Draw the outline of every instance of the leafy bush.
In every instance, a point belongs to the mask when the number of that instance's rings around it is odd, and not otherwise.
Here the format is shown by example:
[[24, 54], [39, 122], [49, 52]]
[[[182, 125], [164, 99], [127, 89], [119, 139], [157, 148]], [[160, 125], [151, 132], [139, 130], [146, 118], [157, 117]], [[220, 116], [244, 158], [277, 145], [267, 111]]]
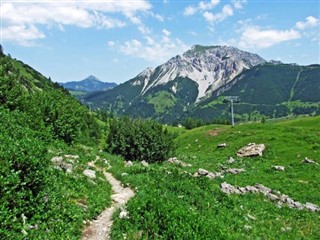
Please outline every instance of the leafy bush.
[[152, 120], [147, 120], [137, 119], [133, 120], [127, 117], [111, 120], [109, 133], [107, 138], [108, 150], [112, 153], [121, 155], [128, 160], [144, 160], [148, 162], [161, 162], [168, 158], [170, 154], [172, 154], [175, 148], [173, 143], [174, 135], [168, 132], [167, 129], [163, 129], [162, 125]]
[[183, 123], [183, 126], [187, 129], [191, 129], [199, 127], [205, 125], [204, 121], [202, 119], [192, 118], [186, 118]]
[[[0, 239], [46, 239], [78, 239], [81, 235], [81, 229], [85, 218], [91, 219], [100, 213], [110, 202], [110, 185], [103, 178], [102, 173], [97, 172], [98, 178], [93, 185], [82, 173], [85, 163], [98, 155], [95, 149], [85, 151], [75, 147], [66, 145], [63, 141], [56, 140], [49, 128], [40, 125], [38, 130], [33, 129], [37, 123], [28, 114], [16, 110], [14, 111], [0, 107], [0, 213]], [[76, 152], [82, 157], [81, 162], [74, 162], [73, 174], [67, 174], [54, 168], [49, 160], [59, 151], [59, 157], [71, 152]], [[79, 206], [78, 202], [83, 202], [86, 207], [85, 211]]]
[[[44, 205], [42, 195], [45, 184], [47, 172], [49, 166], [49, 162], [46, 158], [46, 147], [45, 143], [39, 140], [36, 133], [21, 124], [22, 113], [18, 123], [17, 119], [18, 113], [10, 113], [6, 110], [0, 109], [0, 133], [1, 131], [0, 140], [0, 208], [2, 213], [0, 217], [0, 227], [3, 231], [2, 234], [12, 237], [13, 232], [21, 232], [23, 221], [21, 220], [22, 216], [30, 218], [38, 211], [37, 209]], [[29, 205], [32, 201], [32, 206]]]

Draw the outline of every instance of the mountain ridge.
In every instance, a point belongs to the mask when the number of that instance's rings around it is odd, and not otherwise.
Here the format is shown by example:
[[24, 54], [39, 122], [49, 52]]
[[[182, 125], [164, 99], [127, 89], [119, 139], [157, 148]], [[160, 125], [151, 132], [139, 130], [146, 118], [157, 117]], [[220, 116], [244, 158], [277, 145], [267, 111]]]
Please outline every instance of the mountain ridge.
[[[247, 102], [241, 102], [242, 106], [236, 114], [237, 120], [250, 119], [252, 114], [257, 118], [268, 117], [280, 117], [292, 114], [319, 114], [320, 106], [316, 105], [320, 100], [320, 90], [317, 94], [320, 76], [320, 65], [300, 66], [296, 64], [285, 64], [278, 61], [267, 61], [256, 54], [243, 51], [233, 47], [223, 46], [206, 46], [196, 45], [187, 51], [170, 59], [165, 63], [155, 68], [147, 68], [135, 77], [110, 90], [84, 96], [82, 101], [94, 108], [98, 108], [113, 112], [119, 115], [128, 115], [134, 117], [153, 118], [165, 123], [172, 123], [188, 117], [200, 118], [209, 121], [216, 118], [222, 118], [229, 119], [228, 105], [222, 103], [221, 99], [224, 95], [251, 96], [251, 98], [244, 97]], [[258, 98], [264, 99], [265, 104], [259, 102], [255, 103]], [[298, 72], [303, 72], [303, 78], [298, 76]], [[304, 93], [297, 98], [299, 91]], [[315, 88], [309, 86], [312, 81]], [[310, 93], [312, 98], [306, 97]], [[251, 104], [257, 104], [253, 108]], [[268, 104], [273, 107], [266, 107]], [[296, 101], [300, 100], [301, 104]]]
[[117, 86], [117, 84], [113, 82], [104, 82], [92, 75], [89, 75], [88, 77], [82, 80], [78, 81], [72, 81], [64, 83], [60, 83], [63, 87], [70, 91], [74, 91], [89, 92], [101, 91], [111, 89]]
[[172, 58], [165, 63], [153, 69], [149, 67], [136, 77], [144, 77], [143, 83], [141, 80], [132, 83], [136, 85], [143, 84], [142, 94], [144, 94], [151, 88], [155, 86], [165, 84], [173, 80], [178, 77], [184, 77], [189, 78], [198, 84], [198, 93], [197, 100], [204, 97], [222, 85], [230, 81], [243, 70], [265, 62], [265, 60], [256, 54], [249, 53], [230, 46], [214, 46], [206, 47], [199, 45], [194, 45], [192, 48], [181, 55], [178, 55]]

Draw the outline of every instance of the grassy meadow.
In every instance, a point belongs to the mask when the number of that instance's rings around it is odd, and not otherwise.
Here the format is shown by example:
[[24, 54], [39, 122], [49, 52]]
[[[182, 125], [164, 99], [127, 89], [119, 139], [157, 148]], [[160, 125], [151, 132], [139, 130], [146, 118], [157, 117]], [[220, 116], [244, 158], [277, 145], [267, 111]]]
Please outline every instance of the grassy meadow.
[[[320, 214], [304, 210], [291, 209], [285, 205], [279, 206], [261, 194], [227, 195], [220, 191], [220, 183], [227, 182], [236, 186], [252, 185], [259, 183], [285, 194], [294, 200], [303, 203], [309, 202], [320, 205], [320, 165], [312, 164], [306, 164], [301, 162], [305, 157], [320, 162], [320, 117], [291, 119], [274, 122], [241, 124], [234, 127], [217, 125], [211, 125], [189, 130], [182, 128], [168, 128], [178, 135], [175, 142], [177, 146], [176, 157], [180, 160], [192, 164], [192, 167], [175, 166], [166, 162], [161, 164], [152, 164], [147, 168], [136, 162], [132, 167], [125, 167], [122, 158], [109, 155], [108, 158], [112, 166], [110, 170], [124, 185], [132, 187], [136, 192], [135, 197], [125, 206], [129, 212], [129, 219], [120, 219], [115, 213], [112, 239], [263, 239], [319, 239]], [[223, 165], [229, 168], [244, 168], [245, 172], [236, 175], [225, 174], [224, 178], [218, 178], [211, 180], [205, 177], [192, 177], [193, 173], [199, 168], [203, 168], [213, 172], [220, 171]], [[236, 156], [237, 150], [251, 142], [266, 144], [266, 149], [262, 157], [240, 158]], [[284, 172], [279, 172], [273, 169], [274, 164], [286, 167]], [[229, 156], [234, 158], [235, 162], [231, 164], [225, 163]], [[218, 143], [227, 143], [227, 148], [217, 148]]]

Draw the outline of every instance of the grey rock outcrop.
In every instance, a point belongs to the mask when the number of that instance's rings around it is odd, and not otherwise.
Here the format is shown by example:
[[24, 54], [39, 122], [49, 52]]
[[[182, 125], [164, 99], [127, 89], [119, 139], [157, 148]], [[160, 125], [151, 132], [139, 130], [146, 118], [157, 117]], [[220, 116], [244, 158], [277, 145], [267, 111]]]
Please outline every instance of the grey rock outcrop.
[[233, 174], [237, 174], [245, 171], [246, 170], [242, 168], [240, 169], [235, 168], [232, 168], [225, 170], [225, 172]]
[[53, 157], [51, 160], [52, 163], [56, 169], [64, 171], [67, 173], [72, 173], [73, 169], [73, 165], [74, 164], [70, 163], [64, 161], [62, 156], [55, 156], [57, 157]]
[[278, 171], [285, 171], [285, 167], [283, 166], [273, 166], [272, 168]]
[[171, 164], [173, 164], [184, 167], [191, 167], [192, 165], [179, 160], [175, 157], [171, 158], [169, 158], [167, 162]]
[[141, 94], [144, 95], [148, 90], [167, 83], [179, 77], [186, 77], [198, 84], [198, 93], [197, 100], [211, 96], [211, 93], [216, 90], [235, 79], [242, 71], [266, 62], [265, 60], [258, 55], [242, 51], [236, 48], [229, 46], [204, 46], [196, 45], [183, 54], [175, 56], [165, 63], [154, 69], [148, 68], [137, 76], [136, 80], [131, 84], [135, 86], [139, 85], [143, 86]]
[[209, 171], [205, 170], [206, 169], [199, 168], [196, 173], [200, 176], [205, 176], [209, 174]]
[[223, 148], [227, 147], [227, 143], [219, 143], [217, 146], [217, 148]]
[[307, 163], [314, 164], [318, 165], [318, 163], [313, 160], [309, 159], [306, 157], [302, 160], [302, 163]]
[[227, 194], [236, 194], [257, 193], [261, 193], [269, 199], [269, 200], [278, 202], [277, 203], [279, 207], [280, 206], [284, 204], [291, 208], [298, 209], [300, 210], [305, 209], [314, 212], [320, 212], [320, 207], [312, 203], [307, 202], [306, 204], [303, 204], [290, 198], [288, 195], [282, 194], [280, 192], [267, 187], [261, 184], [256, 184], [253, 186], [240, 187], [236, 187], [226, 182], [223, 182], [220, 187], [221, 191]]
[[142, 162], [141, 160], [141, 165], [145, 167], [148, 167], [149, 165], [149, 163], [144, 160]]
[[210, 172], [207, 170], [200, 168], [193, 174], [194, 177], [205, 176], [209, 178], [210, 179], [214, 179], [218, 177], [221, 178], [223, 178], [225, 173], [236, 174], [240, 173], [245, 171], [245, 169], [239, 169], [235, 168], [231, 169], [222, 170], [219, 172]]
[[237, 156], [240, 157], [245, 157], [262, 156], [263, 154], [264, 149], [265, 151], [265, 145], [263, 144], [249, 143], [248, 145], [244, 147], [239, 150], [238, 149]]
[[227, 161], [228, 164], [231, 164], [235, 162], [235, 159], [231, 157], [229, 157], [229, 159]]
[[221, 184], [221, 191], [227, 194], [239, 194], [241, 193], [239, 189], [228, 183], [225, 182]]
[[125, 164], [126, 167], [132, 167], [133, 166], [133, 162], [131, 161], [126, 161]]
[[305, 205], [306, 208], [311, 211], [315, 212], [319, 212], [320, 211], [320, 207], [312, 203], [307, 202]]

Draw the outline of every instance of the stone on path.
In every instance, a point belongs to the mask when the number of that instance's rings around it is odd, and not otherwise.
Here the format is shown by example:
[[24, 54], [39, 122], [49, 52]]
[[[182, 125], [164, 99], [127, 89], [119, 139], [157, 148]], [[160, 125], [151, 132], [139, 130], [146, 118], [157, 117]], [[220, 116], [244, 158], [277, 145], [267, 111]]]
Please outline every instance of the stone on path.
[[92, 170], [87, 169], [83, 171], [83, 174], [87, 177], [91, 179], [95, 179], [96, 177], [96, 172]]

